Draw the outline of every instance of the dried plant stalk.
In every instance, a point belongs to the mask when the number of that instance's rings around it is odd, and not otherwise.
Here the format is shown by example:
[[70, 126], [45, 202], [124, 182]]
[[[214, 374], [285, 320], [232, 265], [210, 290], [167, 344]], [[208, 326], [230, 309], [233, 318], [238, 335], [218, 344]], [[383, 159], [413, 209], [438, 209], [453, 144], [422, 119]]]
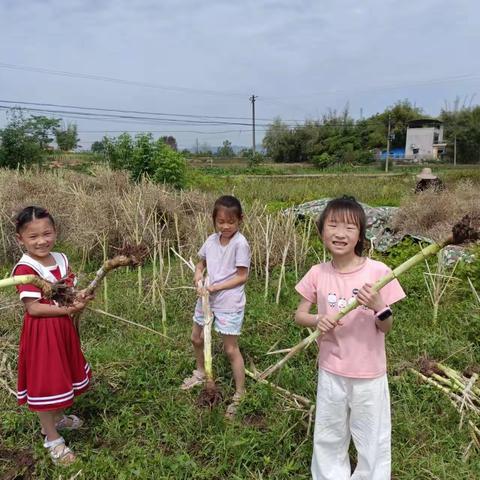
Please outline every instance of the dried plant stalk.
[[424, 272], [424, 278], [433, 308], [433, 323], [436, 324], [438, 316], [438, 312], [441, 299], [446, 291], [452, 279], [459, 280], [454, 275], [457, 266], [459, 262], [459, 258], [455, 263], [449, 275], [445, 273], [445, 265], [439, 252], [437, 255], [437, 261], [436, 272], [432, 273], [428, 262], [426, 259], [425, 261], [427, 272]]
[[263, 384], [267, 385], [273, 388], [291, 400], [295, 403], [299, 403], [309, 408], [312, 406], [312, 401], [307, 398], [289, 391], [273, 383], [263, 379], [260, 379], [255, 373], [248, 371], [250, 370], [245, 369], [246, 375], [258, 381]]
[[104, 310], [88, 307], [89, 310], [121, 321], [130, 325], [132, 325], [148, 331], [157, 335], [161, 336], [170, 340], [172, 340], [172, 338], [167, 336], [165, 333], [158, 332], [158, 331], [146, 326], [132, 321], [111, 313], [104, 311]]

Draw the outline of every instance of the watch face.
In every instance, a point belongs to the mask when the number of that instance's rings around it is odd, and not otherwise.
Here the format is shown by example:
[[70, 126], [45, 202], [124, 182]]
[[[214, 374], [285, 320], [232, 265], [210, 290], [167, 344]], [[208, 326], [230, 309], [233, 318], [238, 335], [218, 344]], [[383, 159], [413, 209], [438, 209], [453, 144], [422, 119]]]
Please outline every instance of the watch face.
[[377, 316], [378, 319], [382, 321], [387, 319], [388, 318], [392, 315], [392, 310], [389, 308], [387, 308], [378, 315]]

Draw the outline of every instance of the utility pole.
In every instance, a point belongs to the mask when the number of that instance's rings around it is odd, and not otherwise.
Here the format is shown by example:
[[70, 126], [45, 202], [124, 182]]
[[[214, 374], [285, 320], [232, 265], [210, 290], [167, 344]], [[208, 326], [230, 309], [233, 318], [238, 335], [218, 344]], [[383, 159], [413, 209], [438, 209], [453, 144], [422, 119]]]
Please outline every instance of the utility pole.
[[388, 173], [389, 161], [390, 142], [391, 132], [391, 116], [389, 113], [388, 122], [388, 126], [387, 145], [386, 159], [385, 166], [385, 172]]
[[254, 155], [256, 151], [255, 132], [255, 100], [259, 97], [252, 94], [250, 98], [248, 99], [251, 101], [252, 105], [252, 149]]

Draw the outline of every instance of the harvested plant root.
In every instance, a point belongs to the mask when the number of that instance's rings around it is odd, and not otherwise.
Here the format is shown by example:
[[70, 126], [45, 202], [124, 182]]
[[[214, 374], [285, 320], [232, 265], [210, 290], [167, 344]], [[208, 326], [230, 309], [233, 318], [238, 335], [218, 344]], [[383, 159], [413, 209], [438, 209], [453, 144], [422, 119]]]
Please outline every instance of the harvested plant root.
[[[134, 245], [126, 243], [122, 247], [118, 252], [119, 254], [111, 259], [105, 261], [101, 268], [96, 273], [95, 277], [85, 290], [86, 295], [92, 295], [95, 291], [108, 272], [116, 268], [129, 266], [136, 267], [140, 266], [145, 260], [148, 254], [148, 247], [142, 244]], [[78, 333], [80, 330], [80, 315], [78, 314], [74, 316], [74, 323]]]
[[51, 288], [52, 292], [49, 298], [52, 300], [56, 301], [59, 306], [68, 306], [73, 304], [77, 296], [77, 292], [75, 291], [74, 287], [68, 284], [65, 279], [60, 279], [57, 283], [52, 284]]
[[425, 356], [419, 358], [418, 362], [419, 370], [422, 374], [428, 377], [432, 375], [434, 373], [439, 375], [443, 372], [438, 368], [436, 361], [432, 360]]
[[473, 241], [480, 239], [480, 215], [465, 215], [461, 220], [461, 221], [455, 224], [452, 229], [453, 243], [457, 245]]
[[197, 406], [204, 408], [212, 408], [219, 404], [223, 400], [223, 396], [221, 392], [218, 388], [216, 384], [213, 380], [208, 380], [205, 385], [200, 394], [197, 400]]
[[148, 254], [148, 246], [141, 244], [133, 245], [125, 243], [122, 248], [118, 250], [118, 255], [117, 255], [111, 259], [106, 260], [100, 269], [98, 270], [94, 279], [89, 285], [86, 290], [86, 294], [93, 294], [99, 284], [107, 274], [107, 273], [116, 268], [129, 266], [133, 267], [137, 267], [143, 264]]

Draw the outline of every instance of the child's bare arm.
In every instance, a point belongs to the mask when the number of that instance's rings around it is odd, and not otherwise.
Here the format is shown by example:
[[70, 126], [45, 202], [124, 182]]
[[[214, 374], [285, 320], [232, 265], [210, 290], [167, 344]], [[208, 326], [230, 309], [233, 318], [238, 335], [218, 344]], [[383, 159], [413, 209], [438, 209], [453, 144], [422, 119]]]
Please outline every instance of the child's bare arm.
[[316, 314], [311, 314], [310, 310], [312, 306], [312, 303], [303, 297], [302, 297], [296, 311], [295, 316], [295, 320], [297, 324], [307, 327], [315, 328], [318, 323], [318, 319]]
[[[388, 306], [382, 297], [380, 292], [373, 291], [373, 284], [367, 283], [358, 291], [357, 298], [360, 304], [368, 307], [377, 313], [383, 310]], [[377, 328], [384, 333], [388, 333], [391, 329], [393, 324], [393, 317], [391, 314], [389, 317], [383, 320], [376, 318], [375, 321]]]
[[23, 299], [25, 308], [30, 315], [38, 317], [49, 317], [69, 315], [82, 311], [85, 307], [88, 301], [75, 301], [72, 305], [68, 306], [59, 306], [55, 305], [43, 304], [39, 303], [36, 299], [30, 298]]
[[206, 267], [206, 263], [205, 259], [201, 259], [196, 265], [195, 267], [194, 278], [194, 283], [196, 287], [198, 287], [198, 283], [203, 280], [203, 273]]
[[341, 322], [335, 323], [328, 315], [321, 315], [309, 313], [313, 303], [302, 297], [299, 305], [296, 310], [295, 319], [297, 324], [307, 327], [316, 328], [325, 333], [330, 330], [334, 328], [337, 324], [341, 326]]
[[216, 291], [231, 289], [241, 285], [245, 284], [248, 278], [249, 270], [247, 267], [237, 267], [237, 271], [235, 275], [230, 279], [220, 283], [211, 285], [206, 289], [211, 293], [218, 292]]

